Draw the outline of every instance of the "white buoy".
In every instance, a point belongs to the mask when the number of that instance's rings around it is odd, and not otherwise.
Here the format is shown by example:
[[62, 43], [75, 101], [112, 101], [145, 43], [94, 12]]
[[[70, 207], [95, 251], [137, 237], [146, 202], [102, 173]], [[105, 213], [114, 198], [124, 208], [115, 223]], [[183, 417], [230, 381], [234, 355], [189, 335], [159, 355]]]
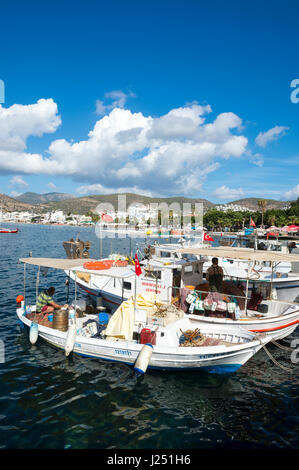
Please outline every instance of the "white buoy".
[[30, 328], [29, 336], [30, 342], [33, 346], [37, 341], [38, 337], [38, 324], [32, 322]]
[[76, 324], [75, 310], [71, 309], [69, 312], [69, 325], [66, 337], [65, 348], [65, 355], [67, 356], [73, 351], [75, 342], [76, 335], [77, 331]]
[[146, 371], [150, 361], [153, 350], [153, 345], [149, 343], [146, 343], [142, 348], [136, 359], [134, 367], [135, 374], [138, 376], [139, 375], [143, 375]]

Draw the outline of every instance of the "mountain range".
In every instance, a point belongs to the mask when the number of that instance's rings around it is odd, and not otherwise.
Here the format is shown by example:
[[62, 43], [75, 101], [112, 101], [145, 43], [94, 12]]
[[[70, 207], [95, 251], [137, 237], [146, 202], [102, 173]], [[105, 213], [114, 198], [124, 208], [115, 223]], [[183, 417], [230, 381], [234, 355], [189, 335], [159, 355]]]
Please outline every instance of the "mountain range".
[[[65, 193], [52, 193], [40, 194], [31, 192], [27, 192], [14, 198], [8, 196], [4, 194], [0, 194], [0, 209], [7, 211], [34, 211], [40, 213], [49, 211], [62, 210], [66, 213], [84, 214], [90, 211], [94, 211], [100, 203], [110, 204], [117, 209], [118, 205], [118, 198], [119, 194], [101, 195], [92, 195], [81, 197], [75, 197], [74, 195]], [[204, 211], [216, 207], [216, 204], [206, 199], [198, 198], [175, 197], [165, 198], [156, 198], [130, 193], [125, 193], [127, 207], [133, 203], [141, 203], [145, 205], [152, 203], [165, 203], [170, 205], [175, 202], [180, 204], [187, 203], [203, 203]], [[258, 210], [258, 202], [259, 198], [245, 198], [227, 203], [237, 205], [249, 209], [253, 211]], [[281, 209], [289, 205], [289, 202], [266, 199], [267, 203], [267, 209]]]

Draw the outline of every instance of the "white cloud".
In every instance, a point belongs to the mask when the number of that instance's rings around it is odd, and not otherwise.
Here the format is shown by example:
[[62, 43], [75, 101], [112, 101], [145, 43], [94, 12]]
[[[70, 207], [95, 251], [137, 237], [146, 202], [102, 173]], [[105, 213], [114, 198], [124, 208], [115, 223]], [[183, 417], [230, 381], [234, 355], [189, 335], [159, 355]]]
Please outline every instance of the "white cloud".
[[36, 104], [24, 105], [15, 104], [8, 108], [5, 108], [0, 105], [0, 151], [6, 151], [21, 152], [26, 149], [26, 141], [29, 136], [41, 136], [46, 133], [54, 133], [61, 123], [60, 116], [57, 115], [57, 104], [51, 99], [40, 99]]
[[104, 115], [108, 112], [109, 112], [115, 108], [124, 108], [126, 102], [128, 98], [133, 97], [135, 97], [135, 94], [131, 92], [127, 93], [125, 93], [121, 90], [117, 90], [109, 92], [108, 92], [104, 94], [104, 99], [112, 102], [110, 103], [105, 105], [103, 100], [96, 100], [96, 113], [99, 115]]
[[224, 199], [231, 199], [231, 200], [240, 198], [240, 197], [244, 196], [244, 192], [242, 188], [234, 189], [228, 187], [224, 185], [221, 185], [223, 186], [217, 188], [212, 194], [221, 200]]
[[[13, 126], [13, 120], [10, 121], [10, 131], [6, 133], [15, 142], [19, 141], [23, 145], [8, 148], [0, 142], [0, 171], [29, 174], [63, 175], [81, 183], [79, 191], [95, 190], [101, 192], [128, 191], [134, 188], [139, 192], [160, 195], [182, 194], [187, 195], [196, 195], [201, 189], [207, 175], [218, 168], [222, 159], [241, 157], [247, 150], [247, 137], [239, 134], [242, 127], [242, 120], [233, 113], [221, 113], [212, 122], [206, 123], [206, 118], [211, 112], [210, 106], [201, 106], [195, 103], [171, 110], [163, 116], [154, 118], [119, 107], [115, 108], [97, 121], [85, 140], [76, 142], [63, 139], [54, 140], [49, 146], [46, 157], [41, 154], [30, 154], [25, 151], [27, 137], [53, 131], [60, 125], [60, 118], [57, 114], [57, 105], [51, 100], [39, 100], [36, 105], [30, 105], [26, 109], [28, 122], [32, 118], [31, 125], [24, 131], [21, 125], [17, 128]], [[123, 95], [111, 95], [112, 91], [109, 96], [123, 101]], [[35, 117], [40, 114], [40, 121]], [[18, 114], [15, 121], [20, 121]]]
[[10, 185], [13, 186], [17, 186], [15, 185], [22, 187], [28, 187], [28, 183], [24, 181], [24, 180], [21, 176], [17, 175], [15, 175], [10, 181]]
[[284, 199], [289, 200], [294, 200], [298, 198], [299, 196], [299, 184], [293, 188], [285, 193], [284, 195]]
[[[84, 185], [77, 188], [76, 187], [76, 192], [79, 196], [90, 195], [92, 194], [97, 195], [102, 195], [114, 193], [118, 194], [127, 193], [136, 193], [140, 194], [140, 188], [136, 187], [137, 186], [123, 187], [107, 188], [104, 186], [100, 184], [94, 184], [90, 185]], [[155, 197], [155, 195], [150, 191], [146, 191], [142, 190], [142, 195], [151, 197]]]
[[10, 196], [14, 198], [19, 196], [23, 193], [21, 193], [17, 191], [14, 191], [14, 190], [10, 192]]
[[57, 189], [56, 185], [54, 183], [50, 182], [46, 185], [49, 189], [53, 189], [53, 190]]
[[262, 147], [266, 147], [267, 144], [272, 141], [276, 140], [284, 135], [285, 135], [286, 130], [290, 129], [289, 128], [284, 126], [275, 126], [274, 128], [270, 129], [264, 133], [262, 132], [259, 133], [255, 140], [256, 144]]
[[264, 163], [264, 160], [262, 155], [258, 153], [257, 153], [252, 156], [252, 163], [255, 165], [259, 167], [262, 167]]

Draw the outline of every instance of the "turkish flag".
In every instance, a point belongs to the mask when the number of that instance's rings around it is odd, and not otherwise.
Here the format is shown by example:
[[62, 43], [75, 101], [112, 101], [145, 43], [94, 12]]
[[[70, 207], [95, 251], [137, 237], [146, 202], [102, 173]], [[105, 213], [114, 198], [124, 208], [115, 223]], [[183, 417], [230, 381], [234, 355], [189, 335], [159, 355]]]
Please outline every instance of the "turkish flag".
[[137, 254], [136, 252], [135, 257], [135, 274], [138, 276], [142, 274], [142, 272], [139, 261]]
[[250, 226], [256, 227], [256, 226], [252, 218], [250, 218]]
[[206, 233], [204, 233], [204, 237], [203, 240], [206, 241], [214, 241], [214, 240], [211, 236]]

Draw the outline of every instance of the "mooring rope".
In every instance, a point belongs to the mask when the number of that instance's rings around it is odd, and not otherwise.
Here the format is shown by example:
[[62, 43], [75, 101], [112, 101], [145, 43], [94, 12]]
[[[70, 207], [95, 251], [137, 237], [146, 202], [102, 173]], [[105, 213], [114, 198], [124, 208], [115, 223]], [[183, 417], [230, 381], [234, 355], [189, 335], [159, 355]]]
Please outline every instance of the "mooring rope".
[[293, 348], [286, 346], [284, 346], [278, 343], [274, 340], [270, 340], [272, 341], [270, 342], [279, 348], [286, 351], [293, 351]]
[[[263, 345], [261, 340], [257, 336], [257, 338], [262, 346], [262, 347], [268, 356], [273, 362], [276, 365], [282, 369], [288, 372], [292, 373], [293, 371], [293, 369], [289, 368], [285, 366], [284, 366], [277, 361], [271, 354], [268, 350], [265, 345]], [[274, 345], [276, 343], [274, 340]], [[273, 341], [273, 340], [271, 341], [272, 343]]]
[[284, 370], [288, 372], [293, 372], [293, 369], [288, 368], [279, 363], [276, 360], [270, 353], [267, 349], [265, 345], [263, 345], [263, 348], [269, 357], [274, 363], [275, 364]]

